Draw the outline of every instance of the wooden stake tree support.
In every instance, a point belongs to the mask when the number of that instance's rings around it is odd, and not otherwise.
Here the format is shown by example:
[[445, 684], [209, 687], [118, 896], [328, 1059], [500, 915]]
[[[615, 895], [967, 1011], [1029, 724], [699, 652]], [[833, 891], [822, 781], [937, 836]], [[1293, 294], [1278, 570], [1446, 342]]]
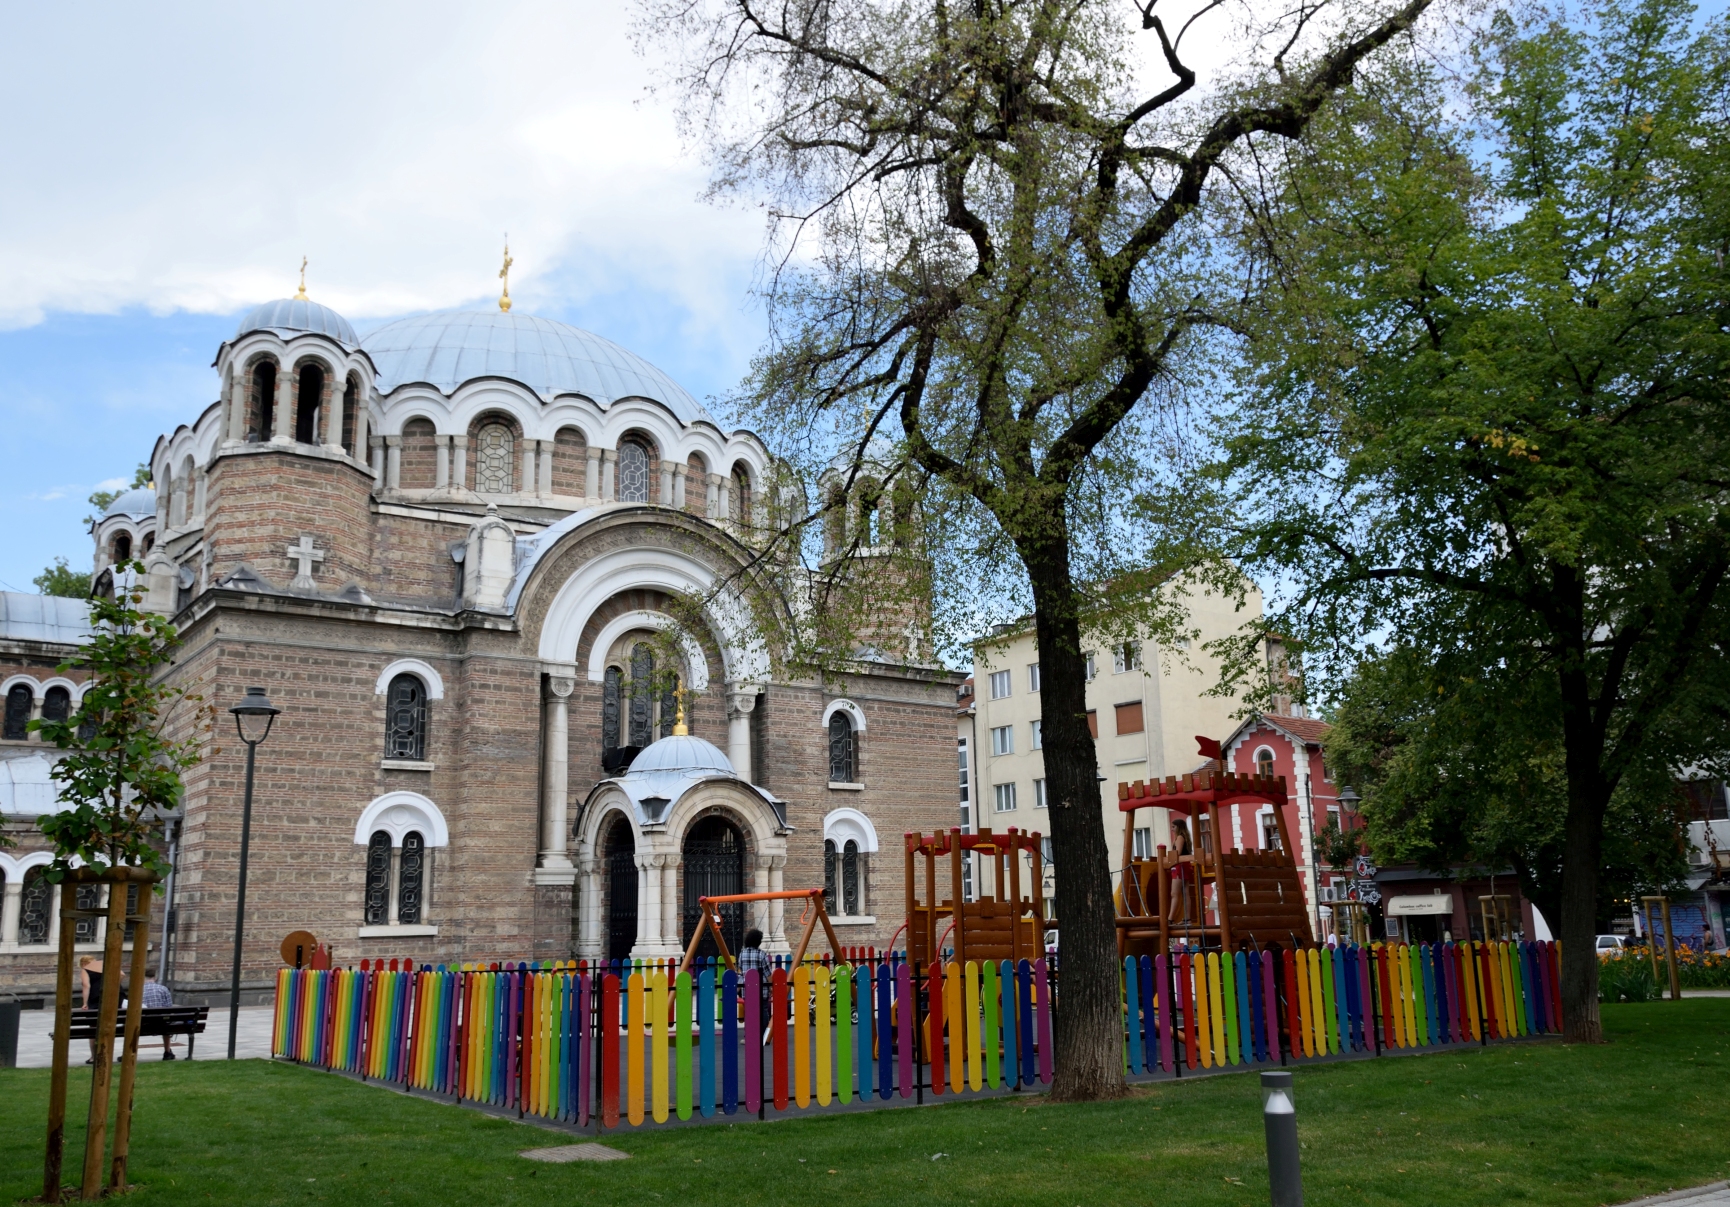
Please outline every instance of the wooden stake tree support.
[[[1284, 778], [1243, 775], [1225, 771], [1219, 741], [1197, 736], [1200, 753], [1212, 761], [1192, 774], [1160, 781], [1119, 783], [1119, 807], [1124, 815], [1123, 873], [1117, 895], [1118, 954], [1165, 954], [1179, 941], [1189, 947], [1231, 952], [1244, 943], [1310, 946], [1315, 942], [1284, 811], [1288, 799]], [[1242, 803], [1271, 806], [1282, 845], [1276, 850], [1225, 849], [1221, 807]], [[1149, 807], [1164, 808], [1190, 819], [1194, 850], [1184, 855], [1160, 845], [1151, 855], [1137, 857], [1132, 846], [1136, 812]], [[1202, 842], [1198, 820], [1209, 819], [1208, 842]], [[1214, 889], [1210, 906], [1207, 888]]]
[[[100, 870], [72, 868], [63, 880], [47, 1141], [42, 1202], [61, 1203], [69, 1065], [76, 921], [81, 918], [106, 918], [103, 991], [98, 1013], [80, 1195], [86, 1201], [125, 1189], [138, 1041], [147, 964], [152, 891], [160, 877], [152, 869], [117, 867]], [[104, 1186], [103, 1163], [106, 1150], [115, 1036], [121, 987], [120, 970], [128, 923], [133, 926], [129, 993], [123, 1033], [124, 1043], [116, 1105], [113, 1149]], [[107, 906], [89, 910], [76, 908], [76, 886], [92, 884], [108, 885]], [[133, 886], [137, 887], [135, 913], [127, 908]]]

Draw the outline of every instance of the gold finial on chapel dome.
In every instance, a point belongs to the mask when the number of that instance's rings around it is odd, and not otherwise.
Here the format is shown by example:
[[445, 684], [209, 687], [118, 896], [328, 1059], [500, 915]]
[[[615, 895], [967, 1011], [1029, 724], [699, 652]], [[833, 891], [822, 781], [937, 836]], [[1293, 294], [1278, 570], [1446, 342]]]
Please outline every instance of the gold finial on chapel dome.
[[685, 713], [684, 690], [682, 685], [675, 688], [675, 697], [677, 710], [675, 724], [672, 731], [672, 736], [689, 736], [689, 730], [685, 720]]
[[308, 261], [307, 257], [303, 255], [302, 262], [300, 268], [300, 276], [299, 287], [294, 300], [308, 300], [308, 296], [306, 290], [306, 280], [305, 278]]
[[509, 252], [508, 231], [505, 236], [503, 263], [498, 275], [503, 283], [499, 307], [502, 312], [509, 312], [511, 308], [511, 301], [508, 290], [508, 276], [510, 268], [514, 262]]

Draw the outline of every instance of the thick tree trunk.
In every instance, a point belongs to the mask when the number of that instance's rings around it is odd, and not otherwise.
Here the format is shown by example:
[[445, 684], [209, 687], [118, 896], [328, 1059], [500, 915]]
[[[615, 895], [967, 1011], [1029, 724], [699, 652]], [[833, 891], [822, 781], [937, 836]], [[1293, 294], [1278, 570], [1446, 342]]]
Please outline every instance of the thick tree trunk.
[[1559, 935], [1562, 944], [1561, 993], [1564, 1041], [1599, 1044], [1603, 1039], [1598, 1003], [1598, 965], [1595, 944], [1598, 876], [1601, 859], [1604, 816], [1609, 796], [1602, 770], [1604, 733], [1592, 716], [1590, 684], [1584, 672], [1583, 651], [1577, 651], [1560, 672], [1563, 742], [1568, 801], [1563, 840], [1563, 857]]
[[1056, 910], [1060, 933], [1061, 977], [1054, 1035], [1055, 1065], [1052, 1097], [1063, 1100], [1094, 1100], [1124, 1093], [1114, 905], [1110, 875], [1110, 858], [1102, 822], [1095, 742], [1087, 725], [1086, 676], [1066, 538], [1061, 537], [1022, 552], [1032, 584], [1041, 675], [1042, 740], [1056, 884]]

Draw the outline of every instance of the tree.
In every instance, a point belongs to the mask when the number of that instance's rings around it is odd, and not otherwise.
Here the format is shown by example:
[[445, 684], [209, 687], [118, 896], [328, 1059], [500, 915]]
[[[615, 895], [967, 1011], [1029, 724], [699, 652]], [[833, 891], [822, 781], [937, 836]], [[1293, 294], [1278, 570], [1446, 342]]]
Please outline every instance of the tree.
[[154, 841], [164, 814], [178, 806], [182, 791], [181, 773], [198, 761], [197, 736], [171, 741], [166, 731], [174, 709], [182, 703], [198, 705], [198, 698], [160, 679], [180, 641], [175, 628], [163, 617], [141, 611], [143, 589], [124, 583], [143, 574], [140, 562], [118, 563], [114, 596], [91, 599], [92, 638], [59, 667], [60, 674], [82, 669], [91, 677], [76, 713], [65, 719], [36, 718], [28, 725], [67, 754], [55, 763], [51, 773], [63, 808], [39, 817], [38, 826], [54, 845], [55, 859], [45, 874], [52, 883], [61, 881], [75, 858], [93, 869], [133, 864], [167, 874], [166, 860]]
[[[1413, 863], [1441, 873], [1461, 863], [1514, 870], [1524, 894], [1552, 920], [1560, 917], [1567, 788], [1552, 677], [1538, 676], [1516, 685], [1480, 673], [1462, 679], [1457, 657], [1446, 672], [1409, 649], [1398, 648], [1367, 655], [1339, 691], [1326, 744], [1329, 764], [1338, 780], [1356, 785], [1363, 796], [1364, 838], [1381, 863]], [[1616, 900], [1678, 887], [1688, 867], [1682, 826], [1687, 804], [1667, 775], [1644, 768], [1619, 783], [1605, 816], [1605, 836], [1593, 920], [1599, 930], [1616, 911]], [[1522, 717], [1522, 724], [1508, 724], [1508, 715]]]
[[[1161, 407], [1205, 368], [1213, 280], [1200, 205], [1259, 139], [1293, 139], [1366, 58], [1417, 21], [1429, 0], [1363, 0], [1319, 21], [1309, 4], [1274, 13], [1242, 5], [1249, 61], [1241, 76], [1200, 91], [1182, 41], [1216, 2], [1172, 28], [1148, 1], [1136, 9], [1151, 65], [1141, 71], [1127, 7], [1099, 0], [841, 5], [795, 0], [762, 10], [753, 0], [651, 0], [641, 30], [673, 47], [683, 116], [709, 149], [717, 193], [761, 198], [772, 214], [765, 295], [773, 333], [747, 384], [743, 408], [793, 465], [827, 468], [839, 481], [821, 511], [846, 508], [869, 465], [887, 463], [886, 481], [910, 481], [956, 550], [1008, 571], [993, 582], [1030, 602], [1042, 668], [1042, 726], [1063, 949], [1063, 1006], [1057, 1017], [1057, 1097], [1092, 1098], [1122, 1091], [1111, 863], [1099, 814], [1096, 758], [1085, 716], [1084, 633], [1164, 595], [1145, 588], [1188, 566], [1183, 557], [1125, 558], [1147, 549], [1143, 526], [1170, 517], [1180, 538], [1194, 520], [1152, 472]], [[821, 582], [844, 580], [840, 560], [828, 560]], [[1236, 589], [1235, 573], [1215, 564], [1225, 589]]]
[[[1305, 640], [1311, 675], [1338, 678], [1354, 665], [1366, 633], [1402, 650], [1396, 673], [1440, 689], [1432, 714], [1405, 689], [1391, 693], [1393, 732], [1424, 740], [1388, 758], [1388, 779], [1437, 779], [1427, 815], [1455, 837], [1498, 816], [1513, 849], [1525, 846], [1558, 866], [1564, 1033], [1574, 1041], [1600, 1041], [1593, 942], [1607, 822], [1624, 788], [1646, 793], [1683, 764], [1722, 756], [1730, 685], [1730, 515], [1724, 508], [1730, 415], [1726, 407], [1730, 144], [1725, 138], [1730, 52], [1724, 21], [1691, 35], [1692, 9], [1676, 0], [1593, 4], [1580, 25], [1543, 13], [1496, 13], [1475, 39], [1464, 88], [1410, 56], [1368, 73], [1276, 166], [1261, 219], [1242, 228], [1244, 253], [1273, 288], [1249, 323], [1251, 359], [1220, 474], [1246, 515], [1234, 546], [1247, 565], [1292, 584], [1277, 624]], [[1491, 809], [1444, 817], [1474, 790], [1500, 799]], [[1549, 801], [1559, 824], [1545, 839]]]
[[41, 574], [33, 578], [32, 582], [43, 595], [73, 598], [85, 598], [89, 596], [92, 578], [90, 573], [72, 570], [64, 557], [60, 557]]

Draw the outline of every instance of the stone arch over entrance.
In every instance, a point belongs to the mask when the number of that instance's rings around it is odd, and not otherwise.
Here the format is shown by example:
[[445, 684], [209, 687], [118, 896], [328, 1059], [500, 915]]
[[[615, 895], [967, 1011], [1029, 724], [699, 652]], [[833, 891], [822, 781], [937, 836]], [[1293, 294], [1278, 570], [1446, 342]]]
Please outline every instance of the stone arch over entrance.
[[627, 960], [637, 942], [639, 927], [639, 880], [634, 829], [623, 813], [615, 812], [609, 818], [604, 829], [601, 856], [603, 864], [602, 879], [605, 894], [604, 957], [609, 960]]
[[[681, 886], [680, 945], [687, 948], [700, 918], [700, 897], [728, 895], [748, 892], [747, 853], [744, 830], [723, 810], [712, 810], [688, 826], [681, 845]], [[735, 954], [741, 949], [748, 918], [743, 904], [722, 905], [723, 935], [729, 950]], [[696, 952], [700, 956], [718, 955], [718, 947], [707, 934]]]

